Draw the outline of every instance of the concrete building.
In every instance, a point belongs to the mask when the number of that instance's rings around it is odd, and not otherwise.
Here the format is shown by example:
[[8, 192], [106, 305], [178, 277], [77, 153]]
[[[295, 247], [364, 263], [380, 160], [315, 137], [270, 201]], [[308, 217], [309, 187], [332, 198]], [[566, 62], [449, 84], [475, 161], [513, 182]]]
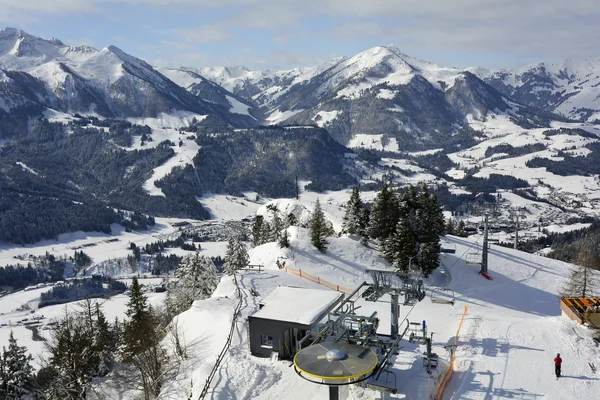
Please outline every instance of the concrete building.
[[261, 357], [271, 357], [275, 351], [280, 359], [287, 359], [292, 357], [299, 349], [298, 341], [304, 337], [307, 331], [311, 330], [331, 312], [343, 299], [343, 294], [336, 291], [280, 286], [259, 302], [260, 309], [248, 318], [249, 322], [250, 348], [253, 355]]

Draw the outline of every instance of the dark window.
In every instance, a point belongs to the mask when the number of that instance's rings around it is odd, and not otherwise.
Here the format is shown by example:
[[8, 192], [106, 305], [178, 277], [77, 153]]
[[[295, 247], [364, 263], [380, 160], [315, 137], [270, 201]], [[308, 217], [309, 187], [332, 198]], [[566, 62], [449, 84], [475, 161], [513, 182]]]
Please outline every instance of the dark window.
[[263, 346], [272, 346], [273, 344], [273, 339], [271, 336], [261, 335], [261, 342]]

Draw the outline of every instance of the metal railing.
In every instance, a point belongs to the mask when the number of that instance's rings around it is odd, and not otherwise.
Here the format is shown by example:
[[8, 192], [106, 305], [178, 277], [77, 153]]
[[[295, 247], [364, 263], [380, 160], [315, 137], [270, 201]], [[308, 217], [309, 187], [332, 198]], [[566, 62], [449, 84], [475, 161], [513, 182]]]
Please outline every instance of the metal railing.
[[230, 347], [237, 321], [239, 313], [243, 303], [243, 299], [235, 273], [233, 276], [236, 287], [237, 293], [239, 300], [234, 311], [231, 325], [228, 337], [224, 346], [219, 354], [215, 363], [206, 380], [206, 382], [198, 398], [199, 400], [205, 398], [209, 391], [211, 382], [219, 369], [222, 362]]

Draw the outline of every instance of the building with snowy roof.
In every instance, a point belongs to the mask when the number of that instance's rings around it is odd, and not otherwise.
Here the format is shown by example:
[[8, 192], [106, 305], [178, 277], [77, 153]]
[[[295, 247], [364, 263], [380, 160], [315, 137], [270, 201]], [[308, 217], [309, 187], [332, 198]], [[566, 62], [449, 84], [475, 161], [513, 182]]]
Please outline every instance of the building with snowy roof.
[[327, 290], [280, 286], [259, 302], [260, 309], [248, 318], [249, 324], [250, 348], [253, 355], [261, 357], [270, 357], [275, 353], [282, 359], [290, 358], [300, 349], [299, 342], [302, 338], [331, 312], [343, 300], [343, 293]]

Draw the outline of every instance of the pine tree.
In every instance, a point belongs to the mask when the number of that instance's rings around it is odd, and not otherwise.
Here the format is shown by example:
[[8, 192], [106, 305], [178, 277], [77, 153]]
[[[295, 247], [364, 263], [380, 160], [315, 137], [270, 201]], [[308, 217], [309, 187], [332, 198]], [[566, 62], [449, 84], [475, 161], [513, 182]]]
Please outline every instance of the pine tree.
[[423, 274], [426, 278], [436, 269], [437, 269], [440, 263], [440, 257], [441, 247], [439, 239], [428, 243], [421, 244], [421, 249], [420, 251], [418, 264]]
[[388, 261], [399, 271], [404, 273], [408, 272], [408, 268], [410, 260], [416, 253], [415, 242], [413, 238], [411, 228], [407, 218], [403, 218], [398, 223], [397, 227], [392, 235], [384, 241], [383, 252], [386, 259]]
[[432, 193], [429, 199], [428, 206], [428, 211], [431, 216], [432, 226], [433, 230], [438, 237], [445, 235], [445, 219], [442, 208], [440, 205], [436, 194]]
[[9, 335], [8, 348], [4, 347], [0, 358], [0, 398], [5, 399], [20, 399], [30, 393], [32, 389], [33, 377], [32, 356], [27, 354], [27, 348], [23, 346], [19, 346], [11, 330]]
[[345, 214], [343, 218], [343, 224], [342, 228], [344, 233], [355, 234], [362, 234], [364, 229], [363, 209], [363, 205], [360, 196], [359, 188], [355, 187], [352, 191], [350, 198], [346, 205], [346, 210]]
[[439, 205], [435, 194], [429, 194], [427, 187], [424, 185], [418, 201], [420, 219], [421, 223], [420, 227], [421, 231], [417, 233], [418, 240], [421, 251], [420, 250], [418, 263], [424, 276], [427, 277], [439, 266], [441, 248], [440, 237], [444, 232], [445, 227], [442, 209]]
[[460, 237], [466, 237], [468, 236], [465, 230], [465, 222], [462, 220], [460, 220], [457, 227], [456, 231], [456, 235]]
[[282, 230], [284, 229], [284, 222], [281, 218], [279, 213], [276, 207], [272, 214], [271, 225], [271, 234], [269, 240], [271, 242], [278, 242], [282, 234]]
[[290, 237], [287, 228], [283, 230], [278, 241], [278, 244], [280, 248], [288, 248], [290, 245], [290, 240], [289, 242]]
[[263, 244], [262, 237], [263, 229], [264, 217], [261, 215], [257, 215], [252, 229], [253, 241], [254, 245], [257, 246]]
[[456, 223], [452, 218], [449, 218], [446, 224], [445, 233], [447, 235], [455, 235], [456, 233], [457, 228]]
[[376, 197], [371, 208], [369, 223], [369, 235], [373, 238], [379, 239], [382, 243], [393, 233], [400, 218], [399, 209], [399, 204], [397, 196], [393, 191], [391, 191], [387, 183], [384, 183]]
[[258, 244], [264, 244], [269, 242], [271, 237], [272, 237], [272, 229], [271, 224], [267, 221], [263, 221], [260, 232], [259, 237], [260, 235], [260, 243]]
[[46, 347], [50, 355], [49, 359], [50, 367], [54, 372], [55, 377], [51, 384], [59, 398], [85, 398], [85, 393], [88, 382], [96, 373], [99, 363], [93, 334], [90, 330], [88, 323], [88, 318], [84, 312], [68, 313], [52, 328], [50, 340], [46, 342]]
[[321, 208], [320, 201], [317, 199], [310, 223], [311, 235], [311, 242], [320, 252], [324, 253], [326, 250], [329, 243], [326, 238], [328, 229], [329, 229], [326, 223], [325, 217]]
[[188, 309], [195, 300], [202, 299], [209, 297], [216, 287], [217, 283], [216, 269], [214, 264], [211, 259], [203, 256], [196, 252], [195, 254], [186, 256], [181, 262], [175, 273], [175, 277], [179, 279], [176, 286], [170, 286], [168, 289], [166, 302], [168, 310], [171, 315], [176, 315]]
[[298, 222], [297, 219], [297, 218], [293, 213], [289, 213], [287, 217], [287, 223], [288, 227], [291, 226], [296, 226]]
[[225, 258], [224, 269], [227, 274], [231, 275], [235, 273], [235, 271], [245, 268], [249, 265], [249, 256], [245, 245], [241, 242], [239, 237], [231, 237], [228, 243], [227, 250]]
[[100, 308], [100, 304], [96, 303], [96, 314], [95, 329], [93, 330], [95, 346], [95, 350], [97, 354], [98, 361], [97, 374], [104, 377], [109, 371], [110, 365], [114, 360], [114, 355], [117, 349], [119, 337], [113, 335], [114, 333]]
[[123, 342], [124, 346], [123, 351], [125, 360], [130, 360], [134, 355], [142, 353], [154, 343], [153, 333], [157, 330], [153, 325], [153, 318], [150, 312], [146, 297], [142, 292], [137, 277], [133, 277], [132, 285], [129, 294], [129, 300], [127, 306], [126, 315], [129, 319], [124, 323], [123, 332]]

